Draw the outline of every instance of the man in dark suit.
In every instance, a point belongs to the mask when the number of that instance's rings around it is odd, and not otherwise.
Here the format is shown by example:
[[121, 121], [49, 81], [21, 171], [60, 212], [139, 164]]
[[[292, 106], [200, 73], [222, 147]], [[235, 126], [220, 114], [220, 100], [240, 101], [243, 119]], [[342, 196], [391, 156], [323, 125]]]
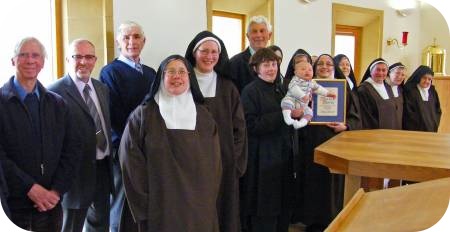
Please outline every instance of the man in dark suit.
[[9, 80], [0, 90], [0, 161], [8, 187], [8, 195], [7, 200], [11, 215], [12, 222], [23, 229], [34, 231], [61, 231], [62, 212], [60, 201], [61, 197], [70, 187], [73, 181], [77, 163], [77, 151], [79, 147], [73, 126], [70, 111], [62, 97], [48, 90], [37, 80], [37, 76], [43, 67], [46, 55], [45, 49], [41, 42], [33, 37], [27, 37], [18, 42], [14, 51], [14, 55], [11, 61], [16, 70], [14, 75]]
[[[4, 177], [2, 165], [0, 160], [0, 202], [3, 209], [7, 217], [10, 217], [10, 213], [9, 208], [7, 202], [8, 191], [8, 187], [6, 181]], [[0, 148], [1, 150], [2, 148], [0, 146]], [[1, 143], [0, 145], [1, 146]]]
[[266, 17], [262, 16], [255, 16], [250, 19], [247, 27], [247, 31], [246, 36], [250, 43], [249, 47], [241, 53], [237, 54], [230, 59], [231, 72], [233, 81], [240, 93], [244, 87], [251, 82], [257, 77], [255, 72], [250, 69], [249, 62], [250, 57], [258, 50], [261, 48], [265, 48], [272, 35], [272, 28]]
[[86, 231], [109, 231], [109, 201], [112, 188], [112, 174], [111, 146], [112, 148], [109, 104], [109, 95], [108, 88], [99, 81], [91, 78], [91, 73], [94, 68], [97, 59], [95, 55], [95, 47], [90, 41], [83, 39], [76, 39], [70, 44], [66, 59], [68, 66], [68, 74], [48, 88], [61, 95], [66, 101], [70, 109], [82, 147], [79, 152], [79, 168], [76, 172], [76, 178], [72, 187], [64, 196], [62, 204], [64, 214], [62, 231], [82, 231], [84, 226]]

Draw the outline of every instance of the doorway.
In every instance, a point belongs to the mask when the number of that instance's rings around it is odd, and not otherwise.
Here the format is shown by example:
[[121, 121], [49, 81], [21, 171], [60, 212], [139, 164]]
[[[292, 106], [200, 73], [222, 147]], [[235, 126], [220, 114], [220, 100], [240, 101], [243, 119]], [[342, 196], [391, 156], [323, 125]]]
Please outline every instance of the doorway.
[[[220, 37], [224, 41], [226, 48], [239, 47], [241, 52], [249, 45], [245, 35], [247, 22], [252, 16], [261, 15], [265, 16], [272, 25], [274, 25], [273, 8], [274, 0], [249, 0], [245, 1], [233, 0], [206, 0], [207, 12], [207, 29]], [[241, 30], [227, 26], [223, 26], [213, 25], [214, 21], [222, 23], [224, 21], [228, 21], [232, 24], [234, 20], [241, 20]], [[230, 39], [228, 40], [224, 37], [219, 35], [229, 35], [233, 34], [234, 37], [239, 39]], [[272, 27], [272, 37], [268, 44], [271, 44], [274, 40], [274, 27]], [[234, 50], [230, 50], [229, 55], [231, 57], [233, 56]], [[223, 18], [222, 22], [215, 20], [220, 18], [219, 17]], [[234, 22], [236, 26], [240, 23]], [[238, 40], [241, 44], [236, 44]]]
[[[340, 41], [343, 37], [341, 36], [349, 36], [354, 38], [353, 47], [350, 51], [354, 51], [354, 63], [352, 63], [357, 81], [359, 83], [366, 68], [373, 59], [380, 57], [382, 53], [383, 21], [384, 12], [381, 10], [377, 10], [352, 6], [348, 5], [333, 3], [332, 8], [332, 24], [333, 28], [332, 33], [332, 49], [333, 55], [335, 55], [336, 43]], [[345, 54], [350, 57], [352, 55]]]

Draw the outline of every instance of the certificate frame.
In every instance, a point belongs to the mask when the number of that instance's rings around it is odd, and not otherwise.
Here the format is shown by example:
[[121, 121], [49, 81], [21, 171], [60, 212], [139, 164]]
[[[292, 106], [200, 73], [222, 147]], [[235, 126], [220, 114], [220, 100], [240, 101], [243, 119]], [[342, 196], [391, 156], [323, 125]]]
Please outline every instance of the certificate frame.
[[342, 123], [346, 124], [346, 106], [347, 84], [345, 79], [314, 79], [317, 83], [328, 90], [332, 89], [333, 91], [337, 92], [337, 96], [335, 100], [323, 100], [327, 97], [320, 96], [317, 94], [313, 94], [312, 97], [311, 107], [313, 111], [313, 116], [309, 124], [318, 125], [330, 123], [335, 122]]

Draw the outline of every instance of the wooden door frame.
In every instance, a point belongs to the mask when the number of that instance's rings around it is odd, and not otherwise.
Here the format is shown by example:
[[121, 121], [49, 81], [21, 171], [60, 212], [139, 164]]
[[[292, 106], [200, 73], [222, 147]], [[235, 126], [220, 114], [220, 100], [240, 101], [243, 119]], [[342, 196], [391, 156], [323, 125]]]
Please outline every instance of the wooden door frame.
[[355, 40], [355, 49], [353, 69], [356, 78], [360, 76], [359, 70], [361, 70], [360, 68], [361, 48], [361, 37], [362, 29], [363, 28], [359, 27], [344, 25], [339, 25], [337, 24], [335, 28], [335, 36], [338, 35], [347, 35], [354, 36]]
[[[245, 42], [246, 38], [245, 33], [246, 29], [245, 26], [245, 22], [246, 16], [243, 14], [241, 14], [229, 12], [214, 10], [212, 12], [212, 16], [217, 16], [229, 18], [237, 19], [241, 21], [241, 50], [244, 50], [245, 48]], [[212, 32], [212, 27], [211, 30]]]

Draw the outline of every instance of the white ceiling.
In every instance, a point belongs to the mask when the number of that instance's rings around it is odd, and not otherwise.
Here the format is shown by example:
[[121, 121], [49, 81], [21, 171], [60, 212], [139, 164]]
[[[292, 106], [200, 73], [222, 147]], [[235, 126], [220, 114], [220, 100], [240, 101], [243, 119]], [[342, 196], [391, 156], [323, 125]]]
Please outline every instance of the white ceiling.
[[230, 12], [244, 14], [251, 12], [267, 2], [267, 0], [211, 0], [212, 2], [212, 9], [215, 10]]

